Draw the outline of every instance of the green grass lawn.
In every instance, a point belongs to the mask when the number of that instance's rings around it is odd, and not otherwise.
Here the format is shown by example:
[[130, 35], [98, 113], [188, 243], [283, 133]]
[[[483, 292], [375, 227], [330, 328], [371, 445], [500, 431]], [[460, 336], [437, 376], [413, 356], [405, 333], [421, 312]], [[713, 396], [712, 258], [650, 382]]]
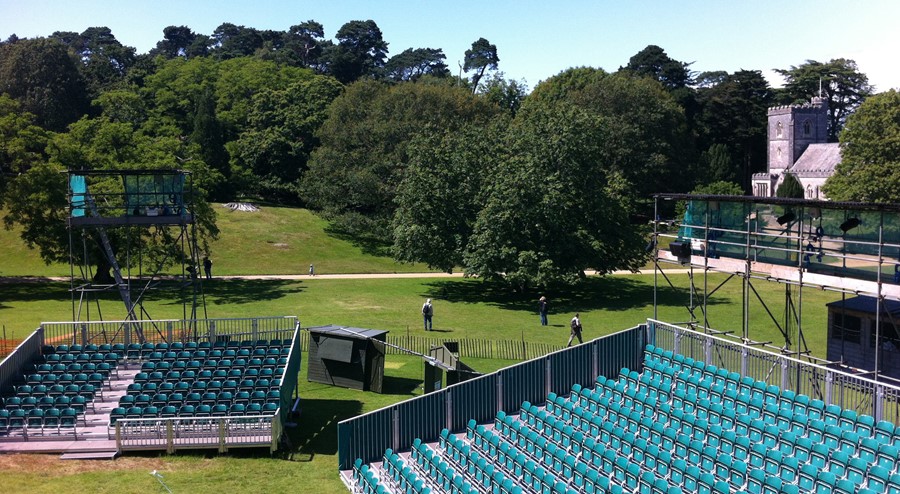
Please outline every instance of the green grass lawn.
[[[310, 262], [315, 265], [317, 273], [368, 273], [429, 272], [426, 265], [394, 262], [387, 254], [385, 246], [360, 243], [326, 232], [327, 222], [308, 210], [292, 208], [264, 207], [259, 212], [235, 212], [215, 204], [220, 237], [210, 245], [214, 274], [221, 275], [261, 274], [307, 274]], [[46, 264], [41, 260], [37, 250], [28, 249], [20, 238], [18, 229], [8, 230], [0, 227], [0, 277], [18, 276], [70, 276], [69, 264]]]

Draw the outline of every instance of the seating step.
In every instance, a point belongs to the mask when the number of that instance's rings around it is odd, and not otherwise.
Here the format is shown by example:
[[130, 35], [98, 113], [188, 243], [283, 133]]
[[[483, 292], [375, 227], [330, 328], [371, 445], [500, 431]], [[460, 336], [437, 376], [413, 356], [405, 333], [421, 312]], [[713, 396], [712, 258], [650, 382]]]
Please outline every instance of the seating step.
[[119, 453], [115, 450], [111, 450], [109, 451], [77, 452], [78, 453], [66, 453], [60, 456], [60, 460], [114, 460]]

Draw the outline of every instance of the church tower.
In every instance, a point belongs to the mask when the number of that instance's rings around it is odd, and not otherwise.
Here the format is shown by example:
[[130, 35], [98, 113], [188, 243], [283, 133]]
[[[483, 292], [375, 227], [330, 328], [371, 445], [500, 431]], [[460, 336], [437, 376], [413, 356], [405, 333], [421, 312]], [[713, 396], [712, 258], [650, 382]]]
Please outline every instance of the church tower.
[[774, 196], [777, 188], [783, 180], [785, 172], [793, 166], [811, 144], [827, 143], [828, 104], [825, 98], [815, 97], [807, 104], [771, 107], [767, 112], [768, 120], [768, 169], [766, 173], [753, 174], [753, 195], [768, 197]]

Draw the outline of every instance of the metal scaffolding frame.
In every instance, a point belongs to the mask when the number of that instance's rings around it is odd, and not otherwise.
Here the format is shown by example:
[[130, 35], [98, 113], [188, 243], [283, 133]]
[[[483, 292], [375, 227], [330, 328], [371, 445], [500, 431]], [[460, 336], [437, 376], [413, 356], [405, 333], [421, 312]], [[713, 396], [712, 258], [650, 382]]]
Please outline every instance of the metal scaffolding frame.
[[[697, 331], [738, 339], [744, 344], [764, 347], [795, 358], [832, 366], [840, 366], [842, 362], [831, 362], [811, 356], [803, 324], [803, 300], [804, 288], [840, 292], [843, 300], [848, 295], [867, 295], [876, 298], [876, 314], [882, 315], [885, 300], [900, 300], [900, 204], [873, 204], [762, 197], [676, 194], [659, 194], [654, 197], [655, 218], [659, 218], [660, 201], [684, 201], [687, 210], [675, 234], [660, 231], [660, 222], [655, 220], [651, 245], [654, 263], [654, 318], [658, 317], [657, 308], [661, 282], [676, 288], [661, 266], [666, 264], [678, 265], [687, 270], [690, 296], [686, 306], [688, 318], [683, 324]], [[708, 300], [718, 290], [736, 278], [742, 282], [742, 313], [740, 332], [715, 330], [710, 320]], [[753, 300], [759, 302], [766, 314], [781, 332], [784, 342], [756, 341], [750, 333], [750, 307]], [[784, 311], [780, 315], [769, 308], [756, 286], [761, 281], [778, 283], [784, 287]], [[714, 287], [710, 287], [709, 273], [724, 273], [727, 277]], [[882, 337], [882, 317], [875, 317], [876, 349]], [[873, 378], [878, 381], [880, 352], [876, 351]], [[671, 240], [669, 250], [659, 249], [663, 239]], [[857, 235], [857, 229], [866, 231]]]

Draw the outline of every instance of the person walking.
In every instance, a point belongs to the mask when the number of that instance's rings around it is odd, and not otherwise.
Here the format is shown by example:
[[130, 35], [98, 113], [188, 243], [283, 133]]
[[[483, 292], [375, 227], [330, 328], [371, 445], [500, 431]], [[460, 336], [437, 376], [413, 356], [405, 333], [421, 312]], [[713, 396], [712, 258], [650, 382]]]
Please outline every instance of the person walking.
[[203, 266], [205, 274], [206, 279], [209, 280], [212, 278], [211, 272], [212, 268], [212, 262], [207, 255], [203, 260]]
[[314, 266], [315, 265], [311, 264], [309, 266], [309, 276], [315, 276]]
[[428, 331], [432, 330], [432, 325], [433, 307], [431, 301], [431, 299], [427, 299], [425, 303], [422, 308], [422, 312], [424, 321], [424, 330]]
[[583, 344], [582, 335], [582, 326], [579, 315], [577, 312], [570, 322], [571, 331], [570, 336], [566, 347], [570, 347], [573, 341], [573, 339], [577, 337], [579, 344]]
[[541, 323], [542, 326], [547, 326], [548, 324], [547, 313], [548, 315], [548, 304], [547, 300], [545, 296], [541, 296], [539, 300], [539, 304], [538, 305]]

